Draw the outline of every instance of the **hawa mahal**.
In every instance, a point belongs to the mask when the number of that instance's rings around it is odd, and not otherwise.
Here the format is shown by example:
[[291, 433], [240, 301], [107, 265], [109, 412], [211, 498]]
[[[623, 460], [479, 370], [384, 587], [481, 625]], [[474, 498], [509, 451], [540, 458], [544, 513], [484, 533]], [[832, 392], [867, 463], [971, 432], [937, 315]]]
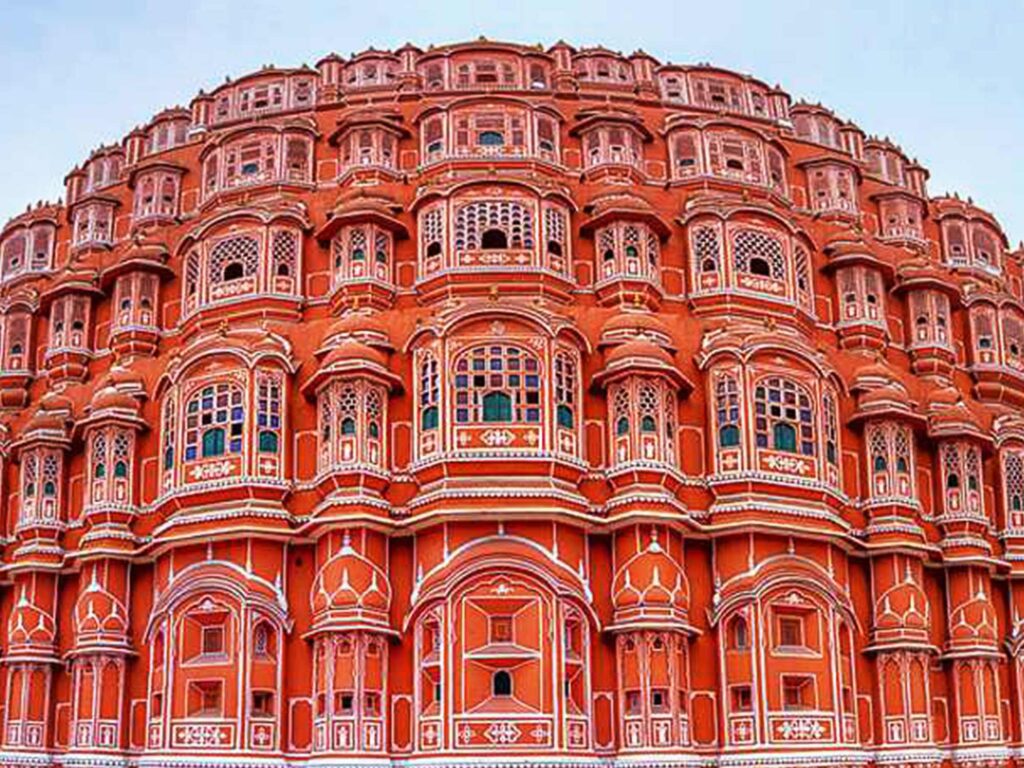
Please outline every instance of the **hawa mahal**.
[[0, 231], [0, 459], [2, 463], [0, 765], [152, 768], [318, 766], [469, 768], [1011, 766], [1024, 755], [1024, 250], [1013, 251], [995, 218], [968, 200], [926, 192], [927, 170], [891, 142], [748, 75], [557, 43], [548, 49], [484, 41], [326, 57], [311, 68], [266, 67], [162, 112], [69, 172], [63, 202], [32, 205]]

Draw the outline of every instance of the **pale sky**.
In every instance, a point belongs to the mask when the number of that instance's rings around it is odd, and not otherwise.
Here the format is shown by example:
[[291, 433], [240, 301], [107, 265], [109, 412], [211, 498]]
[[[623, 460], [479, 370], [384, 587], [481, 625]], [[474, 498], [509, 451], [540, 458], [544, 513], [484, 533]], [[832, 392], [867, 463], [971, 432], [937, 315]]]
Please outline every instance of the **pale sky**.
[[369, 47], [392, 48], [408, 42], [423, 46], [479, 37], [548, 45], [561, 38], [576, 46], [600, 44], [627, 53], [641, 47], [664, 62], [709, 62], [782, 85], [794, 98], [823, 103], [870, 134], [889, 136], [931, 171], [931, 194], [956, 191], [995, 214], [1015, 247], [1024, 234], [1024, 88], [1020, 79], [1024, 68], [1024, 0], [949, 1], [944, 0], [773, 2], [655, 0], [608, 3], [595, 0], [539, 0], [416, 2], [401, 0], [350, 2], [147, 0], [116, 2], [69, 0], [0, 0], [0, 185], [0, 224], [35, 200], [61, 197], [63, 176], [97, 145], [113, 142], [166, 106], [188, 103], [196, 92], [269, 63], [285, 66], [313, 63], [331, 50], [344, 56]]

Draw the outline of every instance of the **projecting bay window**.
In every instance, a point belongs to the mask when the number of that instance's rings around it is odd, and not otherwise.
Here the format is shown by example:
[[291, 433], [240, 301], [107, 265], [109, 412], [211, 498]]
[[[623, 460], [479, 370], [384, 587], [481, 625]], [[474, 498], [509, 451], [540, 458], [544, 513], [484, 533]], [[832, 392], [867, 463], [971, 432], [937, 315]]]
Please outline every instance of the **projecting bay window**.
[[114, 204], [107, 202], [96, 201], [77, 206], [72, 215], [72, 245], [77, 248], [95, 246], [108, 247], [114, 243]]
[[982, 461], [979, 447], [971, 442], [963, 441], [944, 442], [939, 451], [940, 471], [940, 478], [943, 485], [943, 511], [945, 515], [955, 516], [966, 515], [977, 517], [984, 517], [985, 513], [983, 501]]
[[294, 184], [305, 185], [313, 183], [313, 129], [291, 128], [281, 131], [267, 129], [248, 133], [241, 137], [206, 150], [202, 159], [204, 199], [208, 199], [220, 192], [244, 187], [268, 184]]
[[44, 272], [51, 269], [55, 236], [55, 226], [48, 222], [33, 224], [25, 227], [13, 229], [0, 240], [0, 279], [5, 281], [19, 276], [23, 274]]

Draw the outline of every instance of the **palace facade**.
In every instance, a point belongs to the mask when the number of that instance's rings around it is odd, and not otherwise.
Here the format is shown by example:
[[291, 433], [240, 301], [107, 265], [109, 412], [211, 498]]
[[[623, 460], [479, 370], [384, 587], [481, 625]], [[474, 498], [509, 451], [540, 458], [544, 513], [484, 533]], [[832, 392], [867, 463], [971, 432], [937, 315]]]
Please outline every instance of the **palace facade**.
[[0, 381], [2, 488], [0, 766], [381, 766], [587, 768], [602, 766], [1003, 766], [1017, 762], [1024, 737], [1024, 251], [1011, 249], [996, 219], [969, 200], [927, 193], [928, 171], [891, 142], [745, 74], [559, 43], [547, 49], [485, 41], [325, 57], [313, 68], [264, 68], [164, 111], [69, 172], [63, 202], [33, 205], [0, 231]]

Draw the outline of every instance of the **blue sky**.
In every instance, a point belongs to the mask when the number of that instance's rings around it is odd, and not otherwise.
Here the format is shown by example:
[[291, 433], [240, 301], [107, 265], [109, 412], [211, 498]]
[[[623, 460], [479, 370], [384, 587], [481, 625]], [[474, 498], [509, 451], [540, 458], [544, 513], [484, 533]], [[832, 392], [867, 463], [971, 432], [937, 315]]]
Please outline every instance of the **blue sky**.
[[330, 50], [343, 55], [369, 47], [394, 47], [408, 41], [422, 46], [479, 37], [549, 45], [560, 37], [577, 46], [597, 44], [628, 52], [641, 47], [665, 62], [711, 62], [781, 84], [793, 97], [822, 102], [870, 133], [890, 136], [931, 170], [930, 192], [958, 191], [997, 215], [1014, 246], [1024, 233], [1024, 86], [1021, 82], [1024, 2], [912, 0], [891, 3], [839, 0], [810, 2], [662, 1], [604, 3], [593, 0], [537, 0], [422, 2], [387, 0], [352, 2], [145, 0], [118, 3], [99, 0], [6, 0], [0, 4], [0, 214], [0, 223], [38, 199], [61, 196], [63, 175], [95, 146], [116, 140], [165, 106], [187, 103], [196, 92], [269, 63], [284, 65], [312, 64]]

